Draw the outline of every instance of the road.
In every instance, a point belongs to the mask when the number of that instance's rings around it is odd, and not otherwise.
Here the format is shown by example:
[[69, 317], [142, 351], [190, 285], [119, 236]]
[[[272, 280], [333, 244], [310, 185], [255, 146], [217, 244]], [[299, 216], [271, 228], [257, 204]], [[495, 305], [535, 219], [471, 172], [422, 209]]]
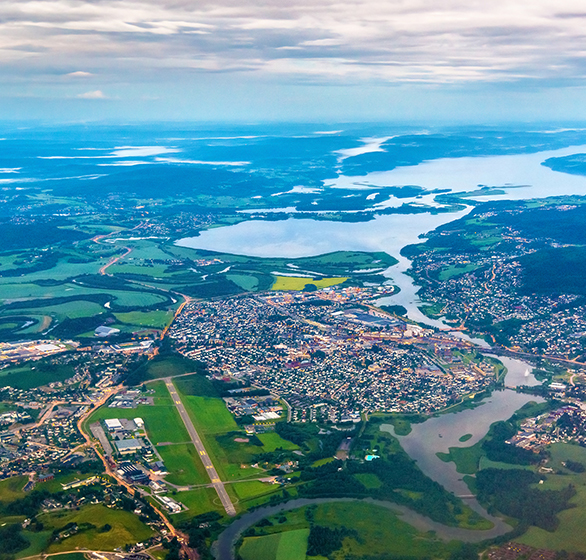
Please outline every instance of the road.
[[[128, 483], [124, 478], [119, 475], [111, 461], [102, 453], [97, 445], [92, 440], [90, 436], [84, 429], [84, 421], [113, 395], [121, 390], [124, 386], [120, 385], [111, 388], [104, 394], [100, 400], [95, 403], [95, 408], [88, 410], [85, 415], [81, 416], [78, 421], [78, 428], [81, 434], [86, 440], [86, 445], [92, 447], [104, 466], [105, 474], [113, 478], [119, 485], [124, 487], [131, 496], [135, 493], [136, 488]], [[176, 536], [181, 544], [183, 551], [188, 560], [199, 560], [197, 552], [188, 545], [189, 539], [187, 535], [176, 529], [165, 514], [150, 500], [151, 506], [166, 526], [170, 536], [174, 537]], [[137, 489], [143, 497], [151, 496], [141, 489]]]
[[127, 256], [132, 250], [133, 249], [129, 247], [125, 247], [126, 251], [124, 254], [118, 256], [111, 259], [108, 263], [104, 265], [100, 268], [99, 273], [101, 275], [106, 275], [106, 271], [109, 267], [113, 265], [121, 259]]
[[228, 516], [236, 516], [236, 511], [216, 470], [191, 420], [186, 410], [174, 385], [171, 378], [165, 378], [164, 381], [192, 441], [200, 457], [213, 486], [214, 487], [225, 510]]

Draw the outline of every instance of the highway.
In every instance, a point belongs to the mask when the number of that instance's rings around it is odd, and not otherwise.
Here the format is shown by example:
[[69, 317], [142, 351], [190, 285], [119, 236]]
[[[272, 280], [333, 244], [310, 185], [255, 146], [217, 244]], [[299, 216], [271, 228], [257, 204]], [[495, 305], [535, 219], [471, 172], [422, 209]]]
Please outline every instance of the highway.
[[200, 457], [213, 486], [214, 487], [225, 510], [228, 516], [236, 516], [236, 511], [214, 466], [185, 408], [173, 383], [171, 378], [165, 378], [164, 381], [176, 407], [182, 419], [190, 437]]

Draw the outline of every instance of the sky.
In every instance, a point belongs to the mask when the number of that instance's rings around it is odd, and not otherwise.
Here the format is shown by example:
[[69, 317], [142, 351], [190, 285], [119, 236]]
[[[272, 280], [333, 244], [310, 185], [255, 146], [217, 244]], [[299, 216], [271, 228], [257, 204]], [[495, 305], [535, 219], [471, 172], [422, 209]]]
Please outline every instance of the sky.
[[274, 120], [335, 121], [388, 120], [423, 122], [427, 120], [490, 122], [499, 121], [586, 120], [586, 4], [581, 0], [359, 0], [353, 2], [330, 0], [93, 0], [1, 0], [0, 5], [0, 119], [91, 120], [149, 120], [252, 121]]

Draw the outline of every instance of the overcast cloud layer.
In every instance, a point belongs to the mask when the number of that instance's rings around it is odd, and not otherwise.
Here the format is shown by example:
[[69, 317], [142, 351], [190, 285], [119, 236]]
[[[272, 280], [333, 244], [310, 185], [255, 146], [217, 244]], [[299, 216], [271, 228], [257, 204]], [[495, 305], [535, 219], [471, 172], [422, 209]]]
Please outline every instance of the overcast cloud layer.
[[440, 87], [498, 84], [519, 87], [582, 87], [586, 64], [586, 6], [583, 1], [567, 0], [461, 0], [360, 0], [349, 2], [328, 0], [200, 1], [172, 0], [66, 1], [3, 0], [0, 6], [0, 95], [13, 98], [30, 97], [73, 98], [89, 103], [160, 96], [160, 82], [171, 83], [180, 97], [182, 84], [195, 83], [207, 74], [229, 74], [229, 83], [264, 83], [298, 85], [379, 87], [400, 84]]

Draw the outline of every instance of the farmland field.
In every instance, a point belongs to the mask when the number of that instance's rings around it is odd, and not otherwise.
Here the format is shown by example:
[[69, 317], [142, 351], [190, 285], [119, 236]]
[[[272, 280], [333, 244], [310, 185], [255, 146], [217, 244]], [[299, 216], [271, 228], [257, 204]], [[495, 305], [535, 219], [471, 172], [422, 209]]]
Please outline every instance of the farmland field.
[[[55, 529], [61, 528], [70, 523], [89, 523], [93, 525], [99, 524], [96, 528], [92, 528], [74, 535], [64, 540], [60, 543], [54, 543], [49, 548], [49, 552], [59, 552], [81, 548], [86, 548], [100, 550], [113, 550], [118, 547], [149, 538], [153, 533], [151, 529], [139, 520], [136, 516], [129, 512], [111, 509], [101, 505], [90, 505], [78, 511], [65, 511], [43, 514], [38, 517], [45, 526]], [[107, 524], [112, 528], [106, 532], [100, 532], [99, 528]]]
[[300, 277], [280, 276], [276, 276], [276, 280], [270, 289], [275, 290], [292, 290], [299, 291], [304, 289], [307, 284], [313, 284], [319, 289], [328, 287], [343, 283], [348, 279], [347, 277], [333, 278], [323, 278], [317, 279]]
[[309, 534], [309, 529], [300, 529], [271, 535], [259, 537], [251, 537], [245, 538], [239, 552], [243, 560], [305, 560], [307, 548], [307, 541]]
[[571, 508], [560, 512], [557, 516], [560, 522], [555, 531], [551, 532], [535, 527], [530, 527], [528, 531], [516, 540], [534, 547], [586, 553], [586, 541], [584, 537], [584, 528], [586, 524], [586, 473], [572, 473], [561, 464], [567, 460], [578, 462], [586, 466], [586, 449], [576, 445], [561, 443], [557, 443], [550, 446], [551, 458], [548, 466], [563, 474], [548, 474], [544, 484], [539, 488], [556, 490], [567, 487], [568, 483], [574, 485], [577, 494], [570, 500]]

